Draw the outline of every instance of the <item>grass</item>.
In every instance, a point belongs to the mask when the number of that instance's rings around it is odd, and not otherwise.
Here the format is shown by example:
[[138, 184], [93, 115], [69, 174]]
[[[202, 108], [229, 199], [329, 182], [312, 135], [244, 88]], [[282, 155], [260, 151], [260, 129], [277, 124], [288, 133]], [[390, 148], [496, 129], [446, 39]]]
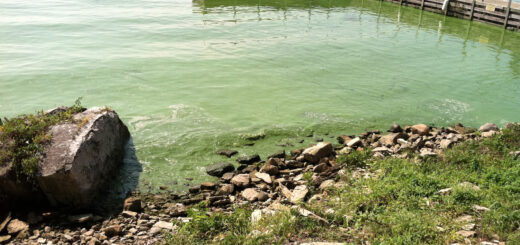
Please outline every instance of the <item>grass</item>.
[[[342, 188], [331, 187], [326, 190], [324, 201], [301, 204], [306, 208], [327, 219], [331, 223], [326, 226], [306, 217], [302, 217], [293, 211], [284, 211], [272, 216], [265, 216], [258, 224], [252, 224], [250, 220], [252, 209], [247, 207], [237, 208], [231, 214], [217, 213], [208, 216], [204, 207], [198, 207], [190, 212], [191, 222], [182, 224], [177, 232], [167, 235], [166, 244], [282, 244], [294, 241], [336, 241], [357, 244], [368, 241], [372, 244], [448, 244], [466, 241], [456, 233], [467, 223], [456, 222], [458, 218], [467, 215], [471, 216], [475, 225], [476, 237], [468, 238], [473, 242], [499, 240], [511, 244], [520, 244], [520, 160], [515, 160], [507, 153], [520, 149], [520, 127], [516, 126], [498, 135], [479, 142], [473, 141], [467, 142], [448, 150], [441, 157], [422, 159], [418, 158], [408, 159], [387, 158], [378, 160], [369, 157], [369, 152], [356, 152], [336, 158], [337, 163], [344, 165], [349, 174], [341, 180], [345, 182]], [[352, 173], [358, 167], [363, 167], [371, 174], [371, 178], [356, 177]], [[490, 211], [476, 211], [475, 205], [487, 207]], [[439, 189], [452, 188], [448, 194], [439, 193]], [[468, 181], [472, 185], [460, 184]]]
[[34, 184], [34, 177], [38, 174], [40, 165], [44, 152], [44, 146], [50, 142], [52, 136], [48, 129], [53, 125], [67, 121], [71, 121], [74, 114], [83, 110], [79, 98], [75, 104], [67, 109], [66, 111], [53, 114], [46, 114], [42, 111], [35, 114], [25, 115], [6, 120], [0, 127], [0, 166], [5, 166], [10, 163], [18, 181], [26, 181]]

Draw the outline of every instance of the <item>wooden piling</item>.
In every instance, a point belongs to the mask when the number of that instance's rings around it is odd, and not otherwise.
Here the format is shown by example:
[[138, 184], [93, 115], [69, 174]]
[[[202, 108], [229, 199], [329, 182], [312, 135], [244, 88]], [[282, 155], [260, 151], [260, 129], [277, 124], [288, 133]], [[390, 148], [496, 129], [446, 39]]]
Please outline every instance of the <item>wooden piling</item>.
[[476, 0], [473, 0], [472, 3], [470, 17], [470, 21], [471, 21], [473, 20], [475, 5], [476, 4]]
[[507, 28], [510, 12], [512, 0], [509, 0], [507, 9], [506, 11], [504, 24], [504, 28], [507, 29]]

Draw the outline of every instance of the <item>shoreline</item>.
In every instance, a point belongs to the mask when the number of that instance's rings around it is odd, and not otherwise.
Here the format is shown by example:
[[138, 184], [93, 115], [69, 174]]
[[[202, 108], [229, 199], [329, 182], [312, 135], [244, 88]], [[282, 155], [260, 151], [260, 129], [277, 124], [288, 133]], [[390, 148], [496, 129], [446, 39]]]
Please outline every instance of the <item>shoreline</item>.
[[[230, 163], [219, 164], [206, 168], [208, 173], [219, 179], [190, 186], [188, 193], [174, 193], [167, 190], [159, 193], [141, 193], [137, 191], [125, 200], [124, 211], [110, 217], [102, 217], [91, 213], [74, 215], [58, 212], [28, 213], [20, 231], [16, 232], [3, 242], [15, 243], [36, 244], [52, 242], [52, 244], [99, 244], [122, 243], [145, 244], [169, 242], [175, 244], [175, 239], [167, 234], [175, 234], [183, 224], [194, 222], [191, 213], [195, 210], [206, 210], [205, 216], [212, 217], [217, 214], [233, 214], [244, 208], [251, 211], [252, 218], [275, 212], [292, 212], [310, 219], [322, 225], [329, 225], [331, 221], [309, 209], [308, 203], [327, 200], [325, 194], [331, 189], [343, 188], [345, 184], [340, 181], [350, 174], [371, 178], [377, 177], [380, 173], [370, 171], [366, 161], [382, 161], [386, 159], [405, 159], [413, 161], [426, 161], [444, 157], [444, 152], [458, 145], [470, 142], [480, 142], [501, 135], [504, 129], [499, 129], [495, 124], [484, 124], [479, 130], [461, 126], [435, 128], [422, 124], [411, 126], [392, 125], [388, 131], [373, 130], [356, 135], [341, 135], [337, 137], [338, 144], [332, 144], [319, 139], [317, 143], [309, 147], [274, 153], [264, 161], [257, 155], [244, 156], [236, 158], [240, 165], [237, 169]], [[231, 156], [239, 154], [235, 151], [223, 150], [215, 154]], [[504, 128], [516, 128], [518, 124], [509, 124]], [[13, 217], [23, 220], [22, 215], [15, 213]], [[517, 159], [520, 152], [511, 152]], [[475, 233], [468, 232], [472, 234], [465, 239], [471, 239]], [[7, 237], [0, 235], [0, 242]]]

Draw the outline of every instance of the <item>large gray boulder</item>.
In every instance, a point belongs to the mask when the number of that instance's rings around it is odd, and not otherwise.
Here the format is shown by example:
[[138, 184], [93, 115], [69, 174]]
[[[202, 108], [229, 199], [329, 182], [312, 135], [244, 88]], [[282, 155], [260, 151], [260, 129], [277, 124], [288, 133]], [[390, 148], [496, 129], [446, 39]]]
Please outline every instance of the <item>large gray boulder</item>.
[[[49, 131], [52, 135], [51, 143], [45, 146], [44, 155], [41, 165], [41, 170], [37, 175], [35, 185], [39, 195], [44, 197], [51, 205], [61, 207], [70, 207], [74, 209], [90, 209], [98, 193], [105, 189], [123, 162], [125, 146], [131, 136], [128, 130], [116, 113], [110, 109], [95, 107], [73, 115], [74, 121], [52, 126]], [[34, 188], [28, 189], [26, 184], [16, 182], [12, 172], [7, 166], [0, 170], [0, 191], [24, 201], [31, 200], [30, 192], [34, 193]], [[5, 186], [1, 184], [10, 184]]]

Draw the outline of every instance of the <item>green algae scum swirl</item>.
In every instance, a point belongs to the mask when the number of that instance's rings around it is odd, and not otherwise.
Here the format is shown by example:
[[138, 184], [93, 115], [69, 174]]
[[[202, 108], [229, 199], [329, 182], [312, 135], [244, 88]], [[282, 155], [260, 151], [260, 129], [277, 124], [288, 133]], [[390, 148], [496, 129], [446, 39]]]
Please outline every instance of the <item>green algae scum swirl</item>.
[[331, 135], [356, 134], [369, 129], [384, 128], [396, 122], [407, 124], [422, 122], [440, 125], [450, 125], [458, 122], [475, 127], [487, 122], [496, 122], [501, 126], [510, 121], [520, 121], [520, 33], [509, 32], [499, 27], [444, 16], [390, 3], [371, 0], [339, 1], [238, 1], [222, 0], [188, 1], [184, 0], [70, 1], [44, 0], [30, 3], [11, 0], [0, 1], [0, 116], [10, 117], [55, 107], [82, 97], [84, 107], [108, 105], [120, 114], [133, 135], [137, 156], [144, 166], [141, 182], [143, 190], [157, 191], [159, 186], [168, 186], [168, 190], [186, 190], [188, 185], [210, 179], [204, 172], [205, 167], [216, 162], [229, 161], [227, 157], [214, 154], [219, 149], [231, 149], [239, 152], [231, 161], [242, 155], [260, 154], [263, 159], [268, 154], [287, 148], [305, 147], [319, 139], [328, 140]]

